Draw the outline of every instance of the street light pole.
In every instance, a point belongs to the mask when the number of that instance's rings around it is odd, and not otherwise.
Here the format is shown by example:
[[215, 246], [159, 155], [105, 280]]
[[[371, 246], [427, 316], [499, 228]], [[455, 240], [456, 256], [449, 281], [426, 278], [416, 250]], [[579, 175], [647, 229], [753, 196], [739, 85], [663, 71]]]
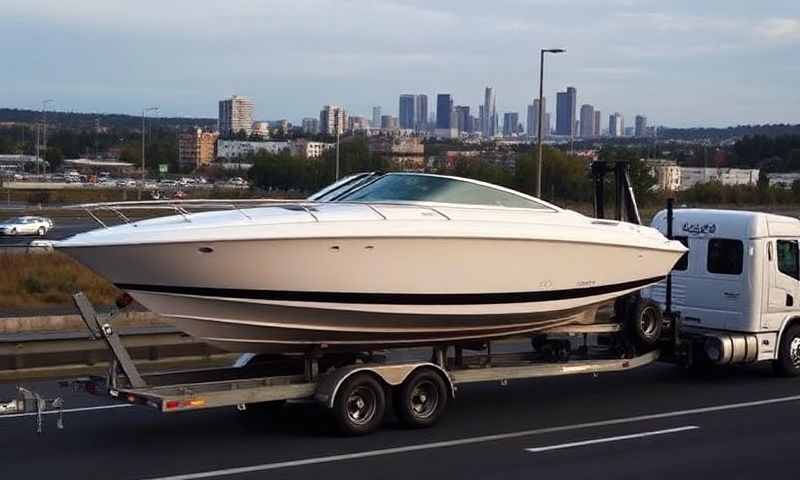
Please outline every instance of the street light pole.
[[537, 139], [537, 149], [538, 153], [537, 162], [537, 174], [536, 195], [537, 199], [541, 197], [542, 175], [542, 152], [543, 104], [543, 74], [545, 53], [563, 53], [567, 50], [561, 49], [541, 49], [540, 54], [540, 68], [539, 103], [537, 128], [538, 132]]
[[141, 139], [142, 147], [142, 153], [141, 166], [142, 170], [141, 175], [141, 183], [138, 190], [138, 200], [142, 200], [142, 194], [144, 187], [146, 175], [145, 156], [145, 124], [146, 112], [151, 111], [157, 111], [159, 107], [148, 107], [142, 109], [142, 134], [141, 132], [142, 140]]
[[[52, 99], [47, 99], [42, 101], [42, 148], [43, 154], [46, 158], [47, 152], [47, 130], [46, 111], [47, 105], [53, 101]], [[40, 173], [39, 170], [41, 168], [44, 174], [44, 166], [41, 161], [39, 157], [39, 150], [37, 144], [37, 173]]]
[[336, 135], [336, 161], [335, 180], [338, 181], [340, 177], [340, 128], [341, 127], [337, 126]]

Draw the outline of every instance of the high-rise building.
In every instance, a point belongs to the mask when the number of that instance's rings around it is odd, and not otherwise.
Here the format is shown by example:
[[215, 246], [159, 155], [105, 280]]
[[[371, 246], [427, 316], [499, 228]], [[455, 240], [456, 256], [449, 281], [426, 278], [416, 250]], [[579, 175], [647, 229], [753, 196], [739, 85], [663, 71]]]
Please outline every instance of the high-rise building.
[[199, 128], [192, 131], [178, 134], [178, 143], [179, 153], [178, 160], [181, 168], [188, 168], [195, 169], [199, 167], [208, 165], [215, 160], [216, 153], [215, 150], [216, 144], [219, 134], [215, 132], [205, 132]]
[[[539, 104], [539, 98], [534, 98], [532, 104], [528, 106], [527, 125], [527, 132], [530, 137], [538, 137], [538, 126]], [[543, 119], [546, 114], [546, 98], [543, 97], [542, 102], [542, 113]], [[549, 134], [548, 128], [543, 128], [542, 133], [543, 137]], [[543, 127], [547, 126], [547, 124], [543, 122]]]
[[455, 127], [461, 132], [470, 133], [472, 130], [472, 125], [470, 111], [470, 106], [456, 106], [455, 109], [456, 123]]
[[415, 115], [413, 128], [417, 130], [426, 130], [427, 126], [428, 110], [428, 97], [424, 94], [419, 94], [415, 96], [415, 105], [414, 107]]
[[498, 119], [496, 111], [496, 98], [492, 87], [486, 87], [485, 89], [483, 114], [481, 120], [481, 128], [483, 136], [489, 138], [497, 135]]
[[381, 124], [380, 128], [387, 130], [396, 130], [398, 127], [398, 118], [390, 115], [383, 115], [381, 118]]
[[512, 136], [517, 133], [518, 128], [519, 124], [519, 114], [516, 112], [508, 112], [504, 114], [503, 121], [503, 136]]
[[594, 121], [593, 128], [594, 126], [593, 135], [595, 138], [600, 137], [601, 133], [601, 114], [600, 110], [595, 110], [594, 113]]
[[350, 116], [348, 119], [348, 130], [352, 132], [361, 132], [369, 130], [369, 120], [367, 117], [359, 116]]
[[320, 113], [320, 133], [327, 135], [343, 134], [347, 126], [347, 115], [345, 111], [341, 106], [335, 105], [325, 105]]
[[411, 129], [415, 128], [415, 121], [416, 117], [415, 108], [416, 106], [415, 95], [407, 94], [402, 94], [399, 98], [399, 127], [405, 129]]
[[544, 113], [543, 116], [543, 127], [542, 134], [543, 138], [549, 136], [552, 132], [552, 126], [551, 113]]
[[315, 135], [319, 133], [319, 119], [311, 117], [303, 118], [301, 124], [303, 133], [307, 135]]
[[577, 92], [574, 87], [567, 87], [566, 91], [557, 93], [556, 129], [556, 135], [573, 136], [576, 132], [574, 131], [576, 120], [576, 110]]
[[580, 113], [580, 136], [583, 138], [590, 138], [594, 136], [594, 119], [595, 121], [594, 107], [588, 104], [584, 104], [581, 108]]
[[373, 107], [372, 108], [372, 125], [370, 125], [374, 128], [380, 128], [381, 116], [381, 107], [379, 106], [375, 106]]
[[246, 97], [234, 95], [231, 98], [219, 101], [218, 130], [222, 136], [232, 136], [243, 130], [249, 137], [252, 127], [253, 103]]
[[624, 135], [624, 116], [617, 111], [609, 116], [609, 122], [608, 131], [610, 137], [620, 137]]
[[454, 127], [451, 122], [453, 115], [453, 100], [451, 94], [438, 94], [437, 97], [436, 126], [437, 129], [450, 129]]
[[647, 136], [647, 117], [643, 115], [637, 115], [635, 118], [635, 131], [634, 133], [636, 137], [643, 137]]

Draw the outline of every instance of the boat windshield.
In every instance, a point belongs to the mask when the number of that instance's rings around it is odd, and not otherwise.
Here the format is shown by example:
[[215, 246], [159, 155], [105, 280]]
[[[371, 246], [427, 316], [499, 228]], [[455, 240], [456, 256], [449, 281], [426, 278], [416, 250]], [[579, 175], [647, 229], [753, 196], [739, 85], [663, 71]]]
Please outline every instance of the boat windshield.
[[391, 173], [379, 177], [352, 191], [338, 197], [334, 201], [357, 202], [426, 202], [494, 206], [517, 208], [550, 209], [550, 207], [535, 200], [517, 193], [483, 184], [456, 178], [422, 174]]

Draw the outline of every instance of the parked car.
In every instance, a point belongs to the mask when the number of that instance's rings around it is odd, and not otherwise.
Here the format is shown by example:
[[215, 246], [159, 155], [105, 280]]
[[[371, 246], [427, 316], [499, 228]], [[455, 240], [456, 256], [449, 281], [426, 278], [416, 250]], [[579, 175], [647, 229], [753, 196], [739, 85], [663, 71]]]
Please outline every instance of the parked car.
[[46, 235], [48, 231], [52, 229], [54, 225], [51, 219], [45, 217], [23, 216], [6, 220], [0, 223], [0, 234], [13, 236], [18, 235], [35, 235], [42, 236]]

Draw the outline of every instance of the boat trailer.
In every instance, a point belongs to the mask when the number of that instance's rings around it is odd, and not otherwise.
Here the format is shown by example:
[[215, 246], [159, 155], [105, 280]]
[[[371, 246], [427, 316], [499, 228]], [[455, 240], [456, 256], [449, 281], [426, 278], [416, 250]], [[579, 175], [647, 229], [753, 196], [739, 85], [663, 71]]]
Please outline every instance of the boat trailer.
[[[124, 305], [104, 314], [98, 313], [82, 292], [72, 296], [92, 339], [105, 342], [113, 357], [106, 376], [89, 376], [62, 383], [90, 394], [107, 397], [119, 402], [153, 408], [163, 413], [173, 413], [221, 407], [234, 407], [243, 412], [281, 405], [286, 401], [313, 401], [331, 410], [339, 428], [345, 434], [367, 433], [379, 427], [388, 404], [393, 401], [400, 420], [407, 425], [417, 427], [432, 425], [442, 414], [449, 400], [454, 398], [459, 385], [480, 382], [496, 382], [504, 386], [511, 380], [583, 374], [597, 374], [627, 370], [654, 362], [660, 353], [656, 350], [637, 356], [619, 349], [611, 356], [593, 357], [586, 342], [589, 335], [614, 336], [622, 332], [623, 327], [618, 323], [566, 326], [547, 333], [584, 341], [583, 347], [573, 351], [570, 340], [550, 339], [537, 346], [535, 336], [531, 341], [533, 351], [493, 352], [493, 348], [502, 350], [503, 342], [486, 343], [480, 353], [465, 353], [465, 347], [441, 345], [404, 349], [399, 354], [403, 361], [387, 361], [385, 352], [372, 352], [344, 357], [318, 351], [300, 356], [262, 356], [245, 354], [232, 366], [196, 370], [150, 373], [140, 372], [113, 326], [114, 318], [124, 309]], [[38, 433], [42, 432], [43, 414], [55, 411], [59, 412], [57, 426], [63, 428], [62, 399], [46, 399], [23, 387], [18, 387], [19, 398], [0, 406], [0, 415], [36, 415]]]

